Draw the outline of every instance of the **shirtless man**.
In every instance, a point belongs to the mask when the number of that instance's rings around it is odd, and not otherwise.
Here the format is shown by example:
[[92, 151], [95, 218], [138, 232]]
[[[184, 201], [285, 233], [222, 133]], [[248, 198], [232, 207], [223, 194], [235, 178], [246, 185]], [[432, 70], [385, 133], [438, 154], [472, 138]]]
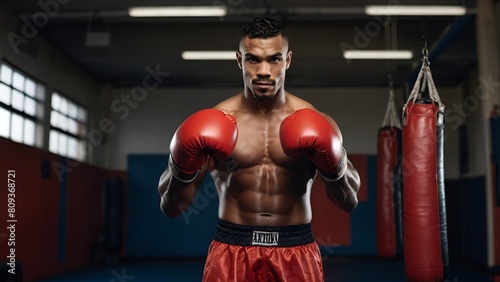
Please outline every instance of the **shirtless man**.
[[320, 252], [311, 230], [311, 214], [310, 192], [314, 179], [318, 176], [324, 181], [329, 200], [346, 212], [352, 211], [357, 205], [357, 195], [360, 185], [359, 175], [348, 159], [342, 144], [342, 136], [336, 123], [331, 117], [318, 111], [309, 103], [285, 91], [284, 86], [285, 74], [291, 63], [292, 52], [288, 50], [288, 41], [281, 24], [273, 19], [256, 17], [244, 27], [236, 57], [243, 75], [244, 91], [220, 103], [213, 108], [200, 111], [187, 118], [178, 128], [171, 142], [169, 166], [161, 176], [158, 189], [161, 196], [161, 210], [170, 217], [176, 217], [191, 204], [205, 174], [210, 173], [216, 185], [219, 196], [218, 223], [213, 241], [210, 246], [202, 281], [323, 281], [323, 270]]

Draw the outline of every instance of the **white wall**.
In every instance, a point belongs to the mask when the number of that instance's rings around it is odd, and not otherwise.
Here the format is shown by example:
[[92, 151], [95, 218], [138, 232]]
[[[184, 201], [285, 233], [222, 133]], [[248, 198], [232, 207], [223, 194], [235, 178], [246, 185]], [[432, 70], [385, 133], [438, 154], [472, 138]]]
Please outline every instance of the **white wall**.
[[[194, 112], [203, 108], [212, 107], [220, 101], [238, 93], [241, 89], [182, 89], [160, 88], [148, 93], [142, 101], [133, 101], [132, 108], [121, 102], [122, 95], [129, 95], [132, 101], [131, 89], [114, 90], [113, 97], [109, 103], [109, 116], [115, 128], [108, 136], [110, 151], [105, 165], [115, 169], [126, 169], [127, 154], [163, 154], [168, 153], [168, 145], [178, 125], [187, 117]], [[317, 108], [333, 117], [338, 123], [344, 137], [344, 144], [348, 153], [376, 155], [377, 133], [385, 114], [388, 98], [388, 91], [384, 88], [289, 88], [288, 91], [312, 103]], [[445, 127], [446, 140], [445, 149], [446, 178], [458, 178], [458, 131], [450, 127]], [[461, 100], [462, 92], [461, 87], [443, 88], [438, 88], [439, 93], [445, 105], [456, 103]], [[112, 109], [113, 102], [121, 107], [118, 112], [116, 107]]]

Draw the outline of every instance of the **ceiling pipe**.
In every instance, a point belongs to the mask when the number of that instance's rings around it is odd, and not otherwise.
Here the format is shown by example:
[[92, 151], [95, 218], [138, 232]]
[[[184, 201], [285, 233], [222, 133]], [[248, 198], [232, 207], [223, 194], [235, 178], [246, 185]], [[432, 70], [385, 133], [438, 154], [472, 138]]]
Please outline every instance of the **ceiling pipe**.
[[[475, 15], [471, 14], [467, 14], [456, 19], [451, 23], [447, 27], [433, 46], [429, 49], [429, 53], [428, 58], [430, 63], [431, 63], [438, 59], [438, 58], [453, 41], [463, 30], [467, 24], [471, 22], [474, 19]], [[410, 73], [405, 80], [405, 84], [410, 85], [414, 85], [417, 78], [422, 65], [421, 61]], [[409, 95], [409, 92], [404, 94]]]

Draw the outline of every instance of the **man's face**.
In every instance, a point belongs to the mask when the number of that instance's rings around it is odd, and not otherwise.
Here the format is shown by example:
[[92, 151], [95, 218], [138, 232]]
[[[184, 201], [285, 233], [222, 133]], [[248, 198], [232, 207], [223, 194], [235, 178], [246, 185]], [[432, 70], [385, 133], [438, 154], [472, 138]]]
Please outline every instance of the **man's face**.
[[272, 100], [278, 91], [283, 88], [286, 70], [289, 68], [292, 54], [288, 49], [288, 43], [279, 34], [278, 36], [265, 39], [257, 38], [251, 39], [247, 37], [241, 40], [240, 45], [240, 49], [237, 53], [237, 61], [239, 66], [242, 70], [245, 87], [250, 90], [254, 98], [260, 101], [268, 101]]

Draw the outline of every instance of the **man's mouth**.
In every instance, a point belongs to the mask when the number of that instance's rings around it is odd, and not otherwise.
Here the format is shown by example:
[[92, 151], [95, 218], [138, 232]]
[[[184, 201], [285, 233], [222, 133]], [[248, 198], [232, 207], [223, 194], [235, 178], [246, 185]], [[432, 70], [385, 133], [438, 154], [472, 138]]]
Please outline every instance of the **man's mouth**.
[[260, 86], [262, 85], [266, 86], [267, 85], [274, 85], [274, 82], [270, 81], [256, 81], [253, 83]]
[[261, 83], [257, 83], [255, 84], [254, 84], [257, 88], [262, 89], [269, 89], [273, 87], [273, 84], [265, 84]]

